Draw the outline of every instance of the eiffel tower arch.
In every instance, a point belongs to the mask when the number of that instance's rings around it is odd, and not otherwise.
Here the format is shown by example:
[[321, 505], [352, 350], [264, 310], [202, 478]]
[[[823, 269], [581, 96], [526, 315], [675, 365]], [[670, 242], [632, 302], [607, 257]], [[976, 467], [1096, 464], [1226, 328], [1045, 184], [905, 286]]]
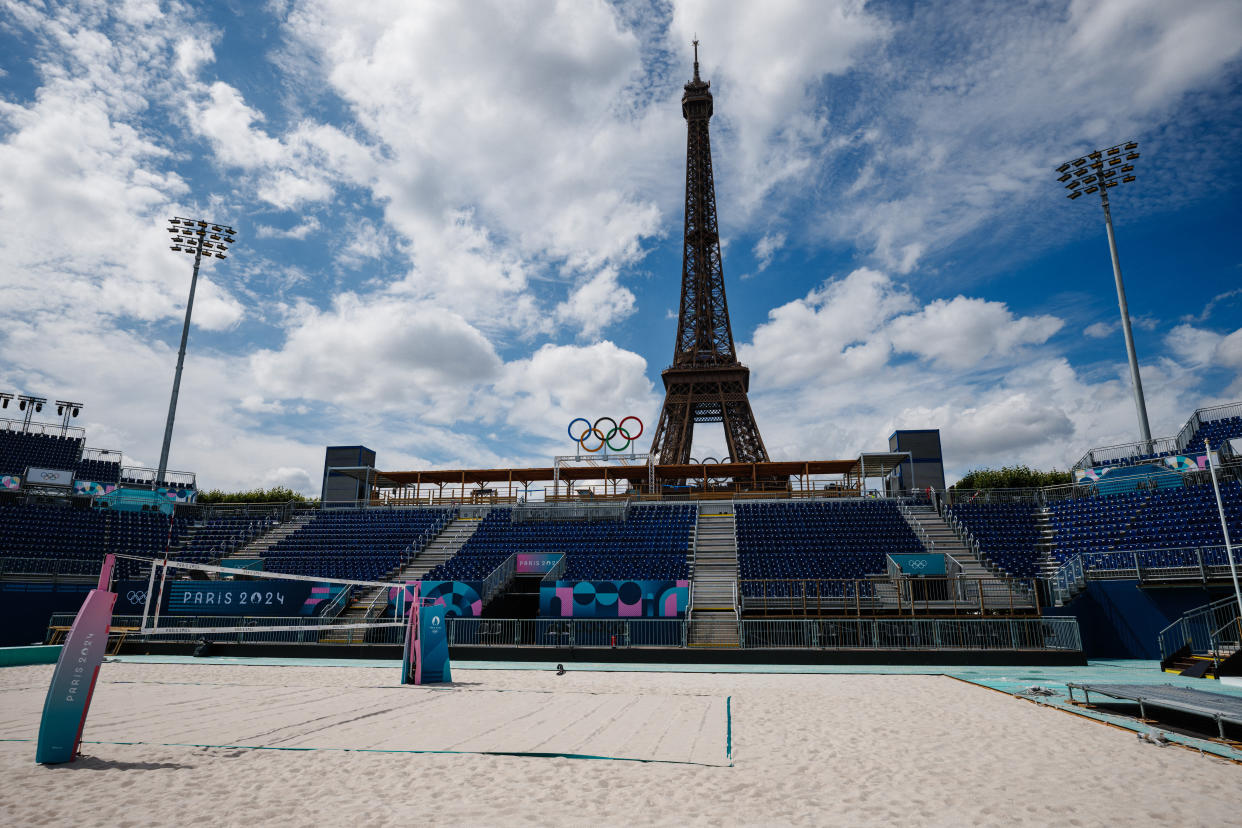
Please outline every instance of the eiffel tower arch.
[[718, 227], [708, 123], [714, 110], [710, 84], [700, 78], [696, 39], [693, 79], [685, 85], [681, 110], [687, 122], [687, 150], [684, 227], [680, 311], [672, 365], [661, 373], [666, 393], [650, 450], [660, 464], [689, 464], [695, 424], [699, 423], [722, 423], [729, 458], [736, 462], [767, 462], [769, 458], [748, 400], [749, 369], [737, 360], [726, 301]]

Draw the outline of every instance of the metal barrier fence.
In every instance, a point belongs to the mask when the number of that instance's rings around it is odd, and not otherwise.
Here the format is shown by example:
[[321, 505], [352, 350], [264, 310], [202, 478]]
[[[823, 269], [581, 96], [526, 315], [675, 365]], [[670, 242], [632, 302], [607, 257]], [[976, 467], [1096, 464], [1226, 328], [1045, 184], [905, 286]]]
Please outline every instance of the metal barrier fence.
[[631, 648], [640, 647], [685, 647], [684, 627], [681, 619], [651, 619], [639, 620], [617, 619], [495, 619], [454, 617], [449, 626], [449, 642], [451, 646], [503, 646]]
[[1192, 654], [1199, 655], [1219, 654], [1222, 644], [1230, 643], [1233, 637], [1231, 627], [1239, 622], [1239, 607], [1235, 596], [1228, 596], [1201, 607], [1188, 611], [1157, 634], [1162, 661], [1166, 660], [1183, 647], [1188, 646]]
[[3, 555], [0, 559], [0, 575], [11, 576], [35, 576], [40, 578], [53, 577], [73, 577], [79, 580], [84, 576], [98, 576], [102, 563], [102, 559], [15, 556]]
[[810, 616], [843, 615], [864, 616], [919, 613], [945, 615], [1040, 614], [1040, 601], [1036, 579], [951, 577], [926, 576], [891, 579], [744, 579], [739, 582], [742, 612], [754, 615], [787, 615]]
[[[924, 650], [1082, 650], [1077, 621], [1071, 617], [995, 618], [742, 620], [740, 645], [745, 648], [875, 649]], [[449, 644], [456, 647], [679, 648], [687, 646], [681, 619], [495, 619], [450, 617], [448, 628]], [[323, 628], [334, 619], [304, 618], [229, 618], [198, 616], [168, 618], [157, 633], [139, 634], [140, 616], [114, 616], [112, 626], [115, 632], [126, 632], [130, 642], [196, 643], [204, 639], [214, 643], [315, 644], [337, 631]], [[370, 627], [355, 643], [398, 645], [404, 641], [405, 626]], [[70, 627], [75, 615], [60, 612], [51, 617], [48, 636]], [[228, 632], [201, 632], [225, 625], [235, 625], [241, 629]]]
[[[685, 647], [684, 627], [681, 619], [487, 619], [449, 616], [448, 639], [451, 646], [486, 647], [558, 647], [591, 648]], [[113, 616], [113, 631], [126, 631], [130, 642], [196, 643], [205, 638], [214, 643], [306, 644], [326, 643], [379, 644], [403, 644], [405, 633], [404, 625], [362, 627], [355, 630], [320, 629], [342, 621], [335, 618], [273, 617], [161, 616], [158, 633], [139, 634], [141, 616]], [[56, 613], [49, 622], [49, 640], [54, 630], [72, 626], [75, 615], [71, 613]], [[225, 626], [240, 627], [237, 631], [205, 633], [201, 631]], [[298, 629], [266, 629], [272, 627], [294, 627]]]
[[1016, 650], [1081, 651], [1082, 647], [1077, 620], [1072, 617], [1045, 617], [1041, 618], [985, 618], [745, 620], [741, 623], [741, 647], [749, 649], [776, 648], [856, 650], [865, 649], [936, 651], [943, 650]]
[[1202, 581], [1216, 578], [1229, 579], [1229, 566], [1226, 547], [1218, 546], [1162, 548], [1106, 552], [1084, 553], [1078, 556], [1083, 575], [1088, 580], [1136, 579], [1143, 582], [1189, 580]]

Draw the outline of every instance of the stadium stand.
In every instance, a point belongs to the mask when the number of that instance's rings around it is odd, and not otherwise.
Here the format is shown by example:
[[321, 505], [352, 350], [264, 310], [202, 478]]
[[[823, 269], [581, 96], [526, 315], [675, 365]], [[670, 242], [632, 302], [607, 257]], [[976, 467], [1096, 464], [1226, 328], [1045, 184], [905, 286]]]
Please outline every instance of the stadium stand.
[[854, 501], [741, 503], [736, 506], [739, 575], [743, 582], [743, 594], [758, 595], [761, 589], [772, 590], [747, 580], [830, 579], [853, 579], [886, 572], [887, 554], [923, 552], [924, 547], [892, 501], [877, 500]]
[[119, 484], [120, 480], [120, 463], [96, 459], [81, 459], [74, 468], [75, 479], [101, 483]]
[[82, 453], [83, 438], [48, 434], [33, 433], [4, 429], [0, 429], [0, 474], [24, 474], [29, 466], [54, 469], [69, 470], [76, 468]]
[[689, 578], [687, 554], [697, 511], [695, 507], [684, 505], [631, 506], [624, 520], [512, 522], [511, 510], [504, 508], [491, 509], [476, 531], [455, 556], [427, 573], [423, 580], [481, 581], [513, 553], [564, 553], [567, 557], [563, 580], [622, 580], [637, 579], [668, 580]]
[[979, 544], [981, 555], [995, 566], [1014, 576], [1023, 577], [1036, 577], [1039, 573], [1040, 556], [1038, 550], [1040, 535], [1036, 519], [1041, 510], [1036, 503], [1010, 503], [988, 504], [963, 503], [953, 505], [947, 509], [971, 534]]
[[[150, 557], [162, 553], [169, 538], [169, 517], [159, 512], [130, 512], [99, 509], [77, 509], [59, 505], [0, 505], [0, 537], [4, 540], [0, 552], [6, 560], [4, 566], [6, 573], [18, 568], [31, 574], [93, 575], [98, 573], [104, 555], [108, 553], [126, 553]], [[175, 542], [186, 527], [187, 519], [178, 518], [173, 526], [172, 538]], [[126, 578], [132, 568], [128, 562], [121, 561], [118, 570]]]
[[1230, 453], [1229, 442], [1242, 436], [1242, 403], [1232, 403], [1226, 405], [1197, 409], [1175, 437], [1156, 438], [1150, 443], [1134, 443], [1090, 449], [1073, 468], [1128, 466], [1153, 462], [1169, 456], [1202, 454], [1205, 449], [1205, 439], [1210, 440], [1213, 447]]
[[362, 580], [378, 580], [405, 563], [434, 537], [453, 516], [453, 509], [410, 509], [406, 510], [330, 511], [318, 512], [308, 524], [269, 548], [264, 555], [265, 569], [274, 572]]
[[195, 524], [185, 533], [183, 546], [177, 552], [177, 558], [197, 562], [212, 563], [242, 547], [245, 543], [276, 525], [276, 521], [268, 515], [253, 515], [242, 512], [237, 514], [215, 515]]
[[1228, 441], [1237, 438], [1242, 438], [1242, 416], [1233, 416], [1215, 420], [1202, 422], [1187, 445], [1185, 453], [1202, 453], [1205, 449], [1205, 438], [1209, 440], [1214, 448], [1218, 448]]
[[[1132, 567], [1137, 553], [1140, 567], [1187, 566], [1198, 562], [1194, 549], [1224, 545], [1212, 485], [1206, 484], [1178, 488], [1058, 501], [1049, 505], [1055, 536], [1054, 558], [1062, 562], [1084, 553], [1088, 554], [1086, 566], [1093, 569]], [[1231, 537], [1242, 537], [1242, 483], [1226, 480], [1220, 487]], [[1223, 555], [1213, 552], [1205, 563], [1216, 565], [1225, 562]]]

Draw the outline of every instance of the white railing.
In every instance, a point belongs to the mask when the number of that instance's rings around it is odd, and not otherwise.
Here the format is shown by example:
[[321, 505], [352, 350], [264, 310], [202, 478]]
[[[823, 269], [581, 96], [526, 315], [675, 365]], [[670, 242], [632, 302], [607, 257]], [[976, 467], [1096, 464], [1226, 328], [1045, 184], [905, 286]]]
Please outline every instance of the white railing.
[[1184, 451], [1193, 437], [1204, 423], [1211, 422], [1229, 417], [1242, 416], [1242, 402], [1235, 402], [1212, 407], [1201, 408], [1195, 411], [1175, 436], [1155, 438], [1148, 443], [1141, 441], [1094, 448], [1086, 452], [1082, 458], [1074, 465], [1073, 469], [1087, 468], [1097, 465], [1110, 463], [1134, 457], [1156, 454], [1176, 454]]
[[515, 577], [517, 553], [513, 553], [487, 575], [482, 583], [481, 588], [482, 592], [481, 599], [485, 605]]
[[1061, 604], [1067, 603], [1086, 586], [1086, 576], [1082, 562], [1081, 555], [1076, 555], [1059, 566], [1050, 579], [1054, 593], [1055, 600]]
[[157, 480], [158, 470], [144, 467], [121, 466], [120, 476], [123, 483], [132, 481], [144, 485], [157, 486], [167, 484], [177, 484], [192, 487], [196, 486], [196, 477], [194, 472], [166, 470], [162, 480]]
[[104, 462], [110, 462], [120, 464], [123, 459], [122, 451], [94, 448], [83, 448], [82, 457], [83, 460], [94, 460]]
[[21, 433], [49, 435], [54, 436], [66, 436], [76, 439], [85, 439], [85, 428], [74, 426], [65, 426], [59, 423], [32, 422], [26, 423], [22, 420], [0, 419], [0, 431], [9, 431]]
[[355, 588], [353, 585], [348, 585], [334, 596], [321, 613], [319, 617], [330, 618], [335, 618], [340, 615], [348, 605]]
[[935, 552], [935, 544], [928, 536], [920, 521], [915, 518], [907, 502], [900, 499], [897, 503], [898, 508], [906, 522], [915, 533], [924, 547], [929, 552]]

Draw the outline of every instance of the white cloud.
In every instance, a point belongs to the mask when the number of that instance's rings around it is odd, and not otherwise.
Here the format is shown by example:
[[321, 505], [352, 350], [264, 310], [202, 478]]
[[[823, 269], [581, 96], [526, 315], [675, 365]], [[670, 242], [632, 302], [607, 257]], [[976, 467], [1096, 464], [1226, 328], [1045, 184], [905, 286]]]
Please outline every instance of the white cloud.
[[509, 426], [546, 438], [554, 454], [572, 454], [572, 445], [566, 445], [568, 423], [578, 416], [592, 421], [601, 416], [610, 416], [618, 421], [633, 414], [644, 421], [646, 429], [640, 444], [648, 446], [660, 402], [646, 374], [647, 362], [640, 356], [605, 340], [586, 346], [542, 346], [531, 357], [507, 364], [500, 379], [495, 383], [495, 391], [503, 405], [497, 415], [508, 420]]
[[688, 57], [691, 38], [699, 36], [702, 76], [712, 82], [716, 101], [715, 134], [731, 133], [733, 156], [718, 154], [716, 161], [726, 169], [729, 192], [737, 194], [736, 210], [721, 212], [725, 222], [746, 220], [772, 190], [792, 184], [811, 168], [830, 128], [827, 108], [815, 102], [815, 87], [826, 76], [847, 73], [867, 50], [876, 48], [888, 37], [889, 25], [856, 0], [825, 0], [808, 5], [790, 0], [769, 0], [763, 3], [684, 0], [675, 3], [666, 46], [672, 54]]
[[588, 280], [575, 287], [567, 301], [557, 306], [556, 312], [559, 319], [569, 321], [578, 326], [584, 337], [595, 337], [605, 328], [632, 314], [635, 309], [635, 298], [632, 292], [618, 285], [616, 269], [604, 268]]
[[833, 241], [863, 241], [887, 269], [910, 273], [926, 255], [967, 239], [986, 225], [997, 242], [1020, 236], [1022, 248], [1031, 250], [1088, 232], [1078, 213], [1058, 198], [1050, 170], [1061, 160], [1133, 135], [1144, 136], [1146, 189], [1128, 195], [1129, 215], [1168, 205], [1172, 193], [1205, 193], [1222, 185], [1223, 153], [1203, 152], [1191, 142], [1166, 140], [1162, 130], [1190, 93], [1207, 93], [1216, 112], [1238, 110], [1221, 78], [1242, 50], [1242, 5], [1226, 0], [1177, 5], [1155, 0], [1072, 2], [1066, 11], [1028, 6], [985, 15], [968, 3], [913, 4], [907, 15], [895, 16], [886, 48], [871, 52], [861, 67], [865, 80], [848, 107], [835, 108], [834, 145], [814, 182], [825, 188], [823, 229]]
[[[1103, 375], [1083, 375], [1064, 358], [1048, 352], [1062, 321], [1052, 316], [1017, 316], [1001, 303], [960, 296], [923, 304], [881, 272], [861, 268], [842, 279], [830, 280], [804, 298], [773, 309], [750, 343], [742, 343], [739, 356], [752, 370], [751, 399], [770, 454], [777, 459], [804, 457], [846, 457], [885, 446], [888, 435], [897, 428], [941, 428], [947, 466], [952, 476], [978, 465], [1028, 462], [1041, 467], [1067, 467], [1090, 447], [1137, 439], [1128, 368], [1121, 360]], [[1217, 401], [1195, 390], [1206, 364], [1227, 365], [1242, 379], [1242, 330], [1227, 337], [1187, 328], [1169, 336], [1173, 359], [1151, 360], [1143, 372], [1153, 430], [1159, 434], [1175, 432], [1196, 404]]]
[[281, 350], [260, 350], [250, 358], [254, 374], [265, 395], [281, 399], [308, 399], [348, 405], [400, 409], [443, 423], [467, 416], [473, 388], [496, 377], [502, 363], [487, 338], [457, 314], [386, 295], [363, 297], [347, 294], [339, 296], [329, 312], [303, 306], [290, 329]]
[[776, 253], [786, 245], [786, 233], [767, 233], [755, 244], [753, 252], [757, 260], [758, 267], [756, 272], [762, 272], [770, 265]]
[[939, 299], [928, 304], [918, 312], [893, 319], [890, 330], [893, 344], [897, 350], [915, 354], [952, 367], [969, 367], [992, 355], [1007, 356], [1022, 346], [1043, 344], [1063, 326], [1061, 319], [1046, 315], [1016, 318], [1002, 303], [961, 296], [948, 300]]
[[284, 229], [262, 224], [256, 225], [254, 229], [256, 237], [262, 239], [270, 238], [303, 240], [322, 227], [319, 219], [311, 215], [305, 215], [297, 224], [290, 228]]
[[176, 60], [176, 69], [184, 78], [191, 79], [195, 77], [203, 66], [214, 61], [214, 52], [211, 45], [203, 42], [199, 37], [184, 37], [175, 46]]
[[[927, 255], [1019, 210], [1038, 231], [1049, 163], [1103, 139], [1171, 120], [1187, 93], [1204, 93], [1223, 119], [1235, 112], [1217, 80], [1239, 51], [1237, 3], [1074, 3], [1066, 11], [980, 15], [962, 5], [910, 6], [910, 16], [848, 0], [808, 5], [684, 2], [654, 14], [605, 3], [371, 4], [316, 0], [295, 7], [273, 40], [272, 86], [236, 82], [233, 35], [184, 4], [124, 3], [9, 4], [6, 18], [34, 51], [38, 93], [5, 94], [0, 107], [0, 383], [86, 399], [90, 442], [155, 463], [175, 351], [184, 306], [188, 264], [165, 249], [162, 217], [199, 213], [253, 227], [228, 261], [204, 272], [194, 313], [197, 329], [227, 334], [195, 337], [187, 362], [172, 463], [227, 488], [283, 483], [315, 492], [324, 442], [374, 441], [385, 465], [524, 463], [564, 448], [563, 427], [572, 416], [642, 416], [651, 430], [660, 398], [642, 356], [598, 338], [642, 312], [634, 273], [654, 241], [679, 231], [684, 131], [677, 104], [695, 30], [718, 105], [713, 127], [722, 224], [737, 239], [763, 215], [754, 253], [760, 271], [806, 231], [786, 218], [811, 212], [818, 229], [895, 273], [914, 273]], [[1083, 373], [1053, 352], [1060, 319], [1016, 314], [1005, 304], [957, 294], [962, 273], [945, 276], [945, 297], [926, 303], [880, 270], [864, 267], [774, 309], [741, 354], [754, 370], [754, 405], [774, 457], [876, 449], [894, 426], [941, 425], [951, 465], [1016, 457], [1048, 465], [1091, 445], [1133, 437], [1133, 410], [1124, 362]], [[1213, 303], [1170, 333], [1144, 370], [1156, 430], [1179, 426], [1209, 372], [1218, 393], [1242, 393], [1242, 333], [1202, 329]], [[963, 176], [960, 159], [988, 157], [991, 171]], [[1167, 145], [1150, 155], [1175, 168], [1180, 150]], [[1093, 119], [1064, 104], [1091, 99]], [[1187, 174], [1212, 178], [1211, 157]], [[1152, 162], [1152, 192], [1167, 173]]]

